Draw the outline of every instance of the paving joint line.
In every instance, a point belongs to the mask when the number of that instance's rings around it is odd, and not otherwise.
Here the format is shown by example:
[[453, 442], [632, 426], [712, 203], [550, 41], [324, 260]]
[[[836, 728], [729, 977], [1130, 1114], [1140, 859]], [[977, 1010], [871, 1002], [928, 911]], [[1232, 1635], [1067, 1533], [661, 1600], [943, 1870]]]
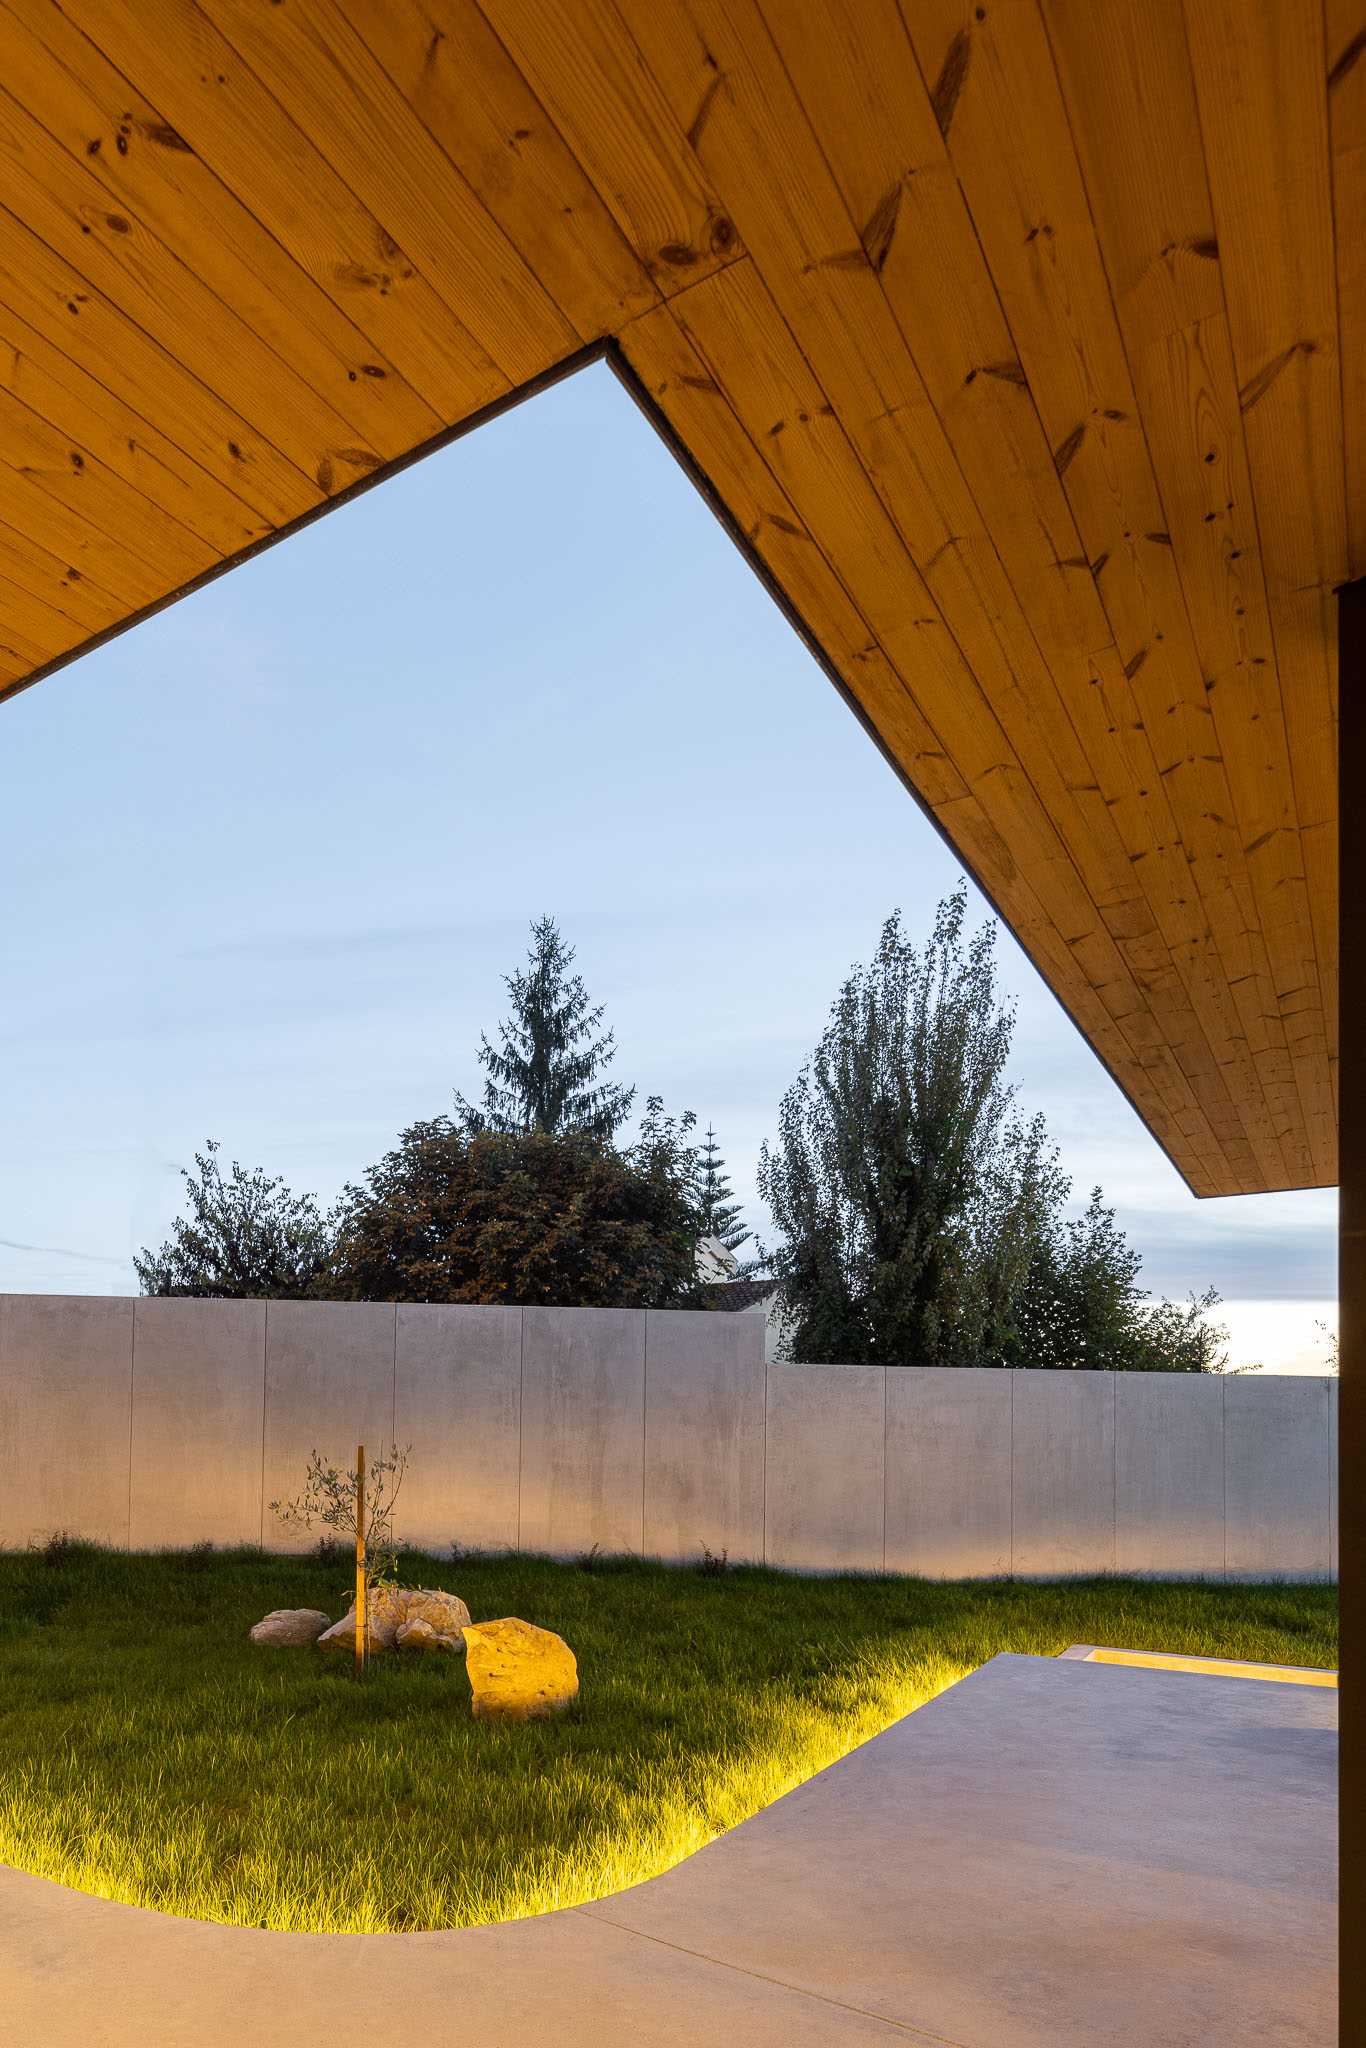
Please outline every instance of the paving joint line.
[[635, 1939], [650, 1942], [676, 1952], [830, 2006], [892, 2027], [921, 2041], [935, 2044], [935, 2048], [981, 2048], [981, 2044], [968, 2043], [925, 2030], [910, 2022], [898, 2020], [884, 2014], [737, 1963], [616, 1921], [589, 1902], [576, 1910]]

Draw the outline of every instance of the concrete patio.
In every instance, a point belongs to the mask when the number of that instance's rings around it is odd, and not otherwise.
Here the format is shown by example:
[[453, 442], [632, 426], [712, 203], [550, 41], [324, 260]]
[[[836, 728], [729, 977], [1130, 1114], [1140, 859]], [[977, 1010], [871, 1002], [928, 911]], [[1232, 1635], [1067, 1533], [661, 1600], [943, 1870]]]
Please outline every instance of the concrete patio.
[[1104, 2041], [1140, 2048], [1327, 2048], [1335, 2038], [1336, 1913], [1334, 1855], [1337, 1693], [1323, 1687], [1005, 1654], [667, 1875], [590, 1906], [504, 1926], [409, 1935], [298, 1936], [184, 1921], [89, 1897], [12, 1870], [0, 1870], [0, 2002], [8, 2039], [41, 2048], [292, 2048], [353, 2019], [370, 2039], [505, 2048], [545, 2036], [568, 2048], [821, 2048], [909, 2039], [960, 2048], [1080, 2048]]

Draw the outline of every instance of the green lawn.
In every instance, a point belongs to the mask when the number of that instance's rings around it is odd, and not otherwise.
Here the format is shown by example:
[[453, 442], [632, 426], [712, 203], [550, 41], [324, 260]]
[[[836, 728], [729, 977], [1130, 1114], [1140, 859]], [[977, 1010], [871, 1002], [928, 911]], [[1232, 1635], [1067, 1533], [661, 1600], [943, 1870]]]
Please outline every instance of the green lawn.
[[663, 1870], [1002, 1650], [1055, 1654], [1073, 1640], [1312, 1665], [1336, 1663], [1336, 1598], [1332, 1587], [1161, 1586], [1109, 1580], [1046, 1586], [843, 1578], [809, 1580], [751, 1568], [717, 1576], [627, 1562], [584, 1568], [519, 1557], [401, 1560], [400, 1579], [461, 1593], [476, 1620], [514, 1614], [561, 1632], [580, 1659], [581, 1701], [562, 1721], [516, 1725], [472, 1721], [462, 1659], [377, 1659], [364, 1680], [311, 1650], [261, 1651], [247, 1643], [247, 1627], [274, 1606], [318, 1606], [339, 1617], [348, 1583], [346, 1563], [213, 1551], [134, 1556], [56, 1545], [51, 1553], [0, 1554], [0, 1860], [103, 1896], [229, 1923], [312, 1930], [420, 1929], [502, 1919], [586, 1900]]

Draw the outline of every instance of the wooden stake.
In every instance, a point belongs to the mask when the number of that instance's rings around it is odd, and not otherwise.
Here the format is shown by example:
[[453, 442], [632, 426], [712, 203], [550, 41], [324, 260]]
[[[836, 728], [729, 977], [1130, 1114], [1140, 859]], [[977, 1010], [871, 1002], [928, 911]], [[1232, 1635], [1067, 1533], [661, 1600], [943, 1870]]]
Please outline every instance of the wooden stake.
[[368, 1647], [368, 1629], [365, 1524], [365, 1449], [363, 1443], [357, 1449], [356, 1483], [356, 1525], [355, 1664], [357, 1677], [363, 1673]]

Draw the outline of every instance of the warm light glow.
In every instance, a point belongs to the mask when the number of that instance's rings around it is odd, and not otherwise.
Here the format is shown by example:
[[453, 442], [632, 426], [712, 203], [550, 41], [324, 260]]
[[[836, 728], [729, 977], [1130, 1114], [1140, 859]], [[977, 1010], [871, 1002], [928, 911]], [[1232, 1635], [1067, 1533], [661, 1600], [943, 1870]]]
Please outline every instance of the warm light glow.
[[1233, 1677], [1338, 1689], [1338, 1673], [1334, 1670], [1281, 1666], [1270, 1664], [1078, 1645], [1063, 1654], [1080, 1661], [1184, 1672], [1199, 1675]]

